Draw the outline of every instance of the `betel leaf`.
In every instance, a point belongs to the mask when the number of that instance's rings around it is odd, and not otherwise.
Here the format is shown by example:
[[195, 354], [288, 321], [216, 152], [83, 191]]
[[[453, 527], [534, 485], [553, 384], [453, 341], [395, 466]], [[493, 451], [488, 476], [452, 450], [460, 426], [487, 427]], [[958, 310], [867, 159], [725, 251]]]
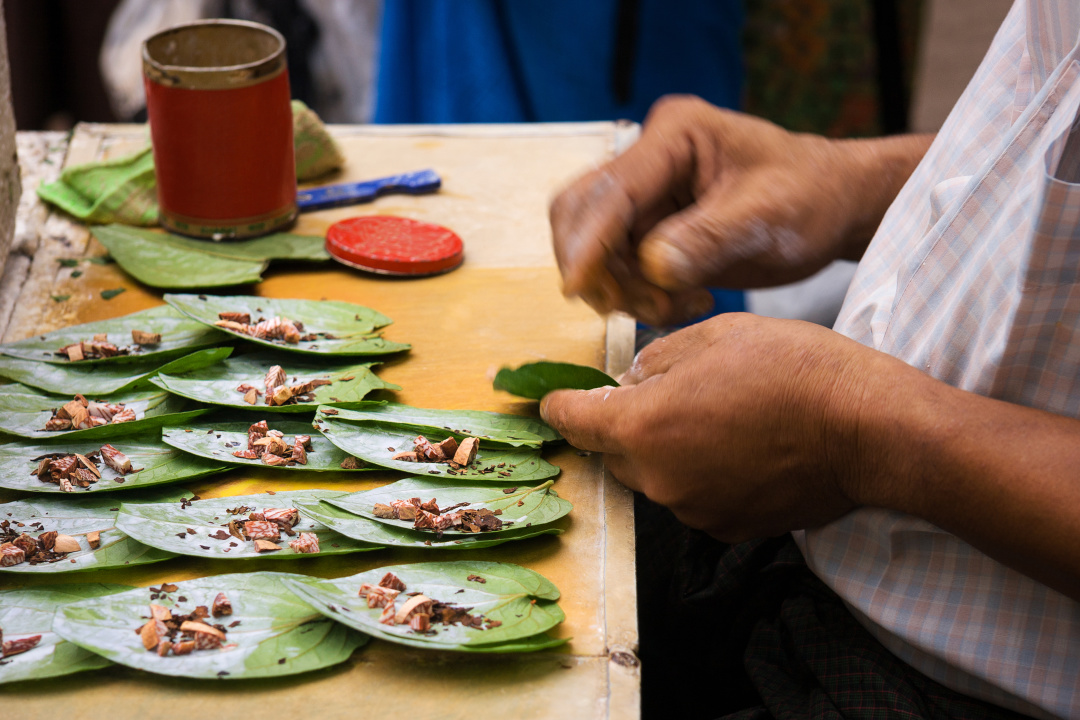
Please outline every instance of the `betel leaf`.
[[[320, 408], [315, 420], [316, 426], [328, 440], [346, 452], [368, 463], [413, 474], [427, 474], [451, 481], [524, 482], [544, 479], [558, 475], [559, 468], [542, 459], [538, 450], [526, 447], [519, 448], [481, 444], [474, 463], [457, 471], [445, 463], [423, 463], [393, 460], [393, 456], [399, 452], [412, 450], [416, 434], [415, 429], [367, 421], [338, 420], [324, 411], [339, 412], [333, 408]], [[438, 442], [446, 438], [436, 436], [428, 439], [432, 442]]]
[[[126, 435], [108, 441], [118, 450], [126, 455], [137, 472], [121, 475], [103, 462], [98, 463], [102, 478], [85, 489], [75, 489], [74, 494], [125, 490], [197, 478], [228, 470], [227, 465], [186, 454], [164, 444], [154, 431], [140, 435]], [[78, 453], [86, 455], [100, 450], [105, 441], [77, 441], [45, 444], [26, 442], [16, 442], [0, 445], [0, 487], [28, 492], [61, 493], [60, 485], [39, 479], [30, 473], [38, 468], [37, 458], [53, 453]]]
[[[347, 406], [361, 403], [366, 395], [375, 390], [401, 390], [400, 386], [385, 382], [370, 369], [373, 363], [352, 363], [345, 361], [334, 363], [319, 362], [309, 358], [281, 353], [258, 352], [226, 360], [214, 365], [180, 373], [161, 373], [150, 380], [153, 384], [172, 393], [200, 402], [246, 410], [270, 413], [312, 413], [320, 403]], [[314, 401], [271, 406], [265, 404], [265, 375], [272, 365], [279, 365], [287, 372], [289, 385], [320, 378], [331, 380], [331, 384], [318, 387], [313, 391]], [[257, 399], [257, 404], [251, 405], [244, 401], [244, 393], [236, 389], [243, 384], [248, 384], [263, 393]]]
[[556, 390], [565, 389], [587, 390], [607, 386], [618, 387], [618, 383], [611, 377], [599, 370], [591, 367], [567, 363], [542, 361], [522, 365], [515, 369], [504, 367], [498, 371], [493, 383], [495, 390], [502, 390], [520, 397], [538, 400], [548, 393]]
[[[402, 529], [413, 528], [413, 521], [377, 517], [373, 511], [375, 503], [388, 504], [392, 501], [418, 497], [425, 501], [434, 497], [441, 509], [462, 503], [470, 503], [458, 509], [487, 509], [500, 512], [505, 529], [478, 533], [482, 536], [493, 536], [528, 526], [539, 526], [553, 522], [572, 511], [573, 505], [550, 489], [551, 481], [535, 487], [520, 487], [509, 493], [489, 485], [473, 484], [448, 486], [442, 482], [418, 478], [407, 478], [372, 490], [354, 493], [341, 497], [324, 499], [327, 503], [368, 519]], [[459, 539], [478, 535], [449, 528], [441, 534]], [[419, 531], [430, 537], [436, 533]]]
[[[434, 649], [500, 652], [509, 651], [503, 644], [520, 641], [546, 632], [566, 618], [556, 602], [560, 593], [546, 578], [531, 570], [514, 564], [478, 561], [452, 561], [409, 564], [385, 567], [344, 578], [291, 580], [288, 588], [329, 617], [378, 638], [393, 642], [408, 641], [410, 645]], [[375, 586], [388, 571], [405, 583], [405, 593], [419, 592], [433, 600], [457, 607], [468, 608], [470, 613], [502, 624], [484, 629], [455, 625], [432, 624], [432, 633], [414, 633], [407, 624], [391, 625], [379, 622], [381, 608], [368, 608], [365, 600], [359, 597], [359, 588], [364, 582]]]
[[321, 501], [317, 503], [297, 502], [301, 513], [329, 527], [339, 533], [360, 541], [384, 546], [457, 550], [477, 549], [496, 546], [503, 543], [545, 535], [561, 535], [563, 530], [549, 526], [514, 529], [493, 534], [483, 533], [465, 536], [439, 537], [429, 532], [414, 531], [377, 523]]
[[278, 340], [262, 339], [228, 330], [231, 334], [248, 341], [291, 352], [324, 355], [381, 355], [409, 349], [409, 345], [389, 341], [381, 337], [378, 331], [392, 322], [389, 318], [367, 307], [340, 301], [319, 301], [295, 299], [279, 299], [251, 296], [168, 295], [163, 296], [169, 304], [193, 318], [213, 327], [219, 319], [219, 313], [226, 312], [248, 313], [255, 324], [260, 318], [269, 319], [280, 317], [304, 324], [302, 335], [317, 334], [317, 339], [291, 344]]
[[[73, 536], [79, 542], [81, 549], [56, 562], [32, 565], [26, 562], [6, 567], [0, 567], [0, 573], [55, 573], [107, 568], [158, 562], [175, 556], [140, 543], [116, 528], [116, 516], [122, 500], [112, 498], [82, 497], [76, 503], [67, 498], [45, 498], [16, 501], [0, 504], [0, 520], [23, 524], [22, 530], [36, 537], [42, 532], [54, 531]], [[157, 490], [139, 496], [138, 501], [133, 497], [127, 502], [155, 501], [181, 497], [176, 492]], [[100, 545], [95, 549], [90, 547], [86, 534], [93, 531], [100, 531]]]
[[339, 412], [338, 419], [369, 420], [413, 428], [422, 433], [429, 430], [462, 437], [469, 436], [515, 446], [539, 446], [544, 442], [554, 442], [562, 437], [543, 421], [522, 416], [484, 411], [425, 409], [396, 403], [387, 403], [379, 406]]
[[311, 261], [324, 261], [330, 258], [325, 249], [325, 237], [316, 235], [302, 235], [290, 233], [275, 233], [247, 240], [225, 240], [219, 241], [191, 238], [166, 232], [144, 229], [118, 224], [94, 227], [95, 236], [102, 231], [111, 238], [118, 235], [158, 245], [163, 245], [200, 254], [203, 262], [221, 258], [257, 261], [281, 259]]
[[[135, 411], [136, 420], [124, 423], [114, 423], [80, 430], [44, 431], [45, 425], [58, 407], [71, 400], [71, 396], [66, 397], [41, 394], [19, 385], [0, 385], [0, 431], [26, 438], [61, 439], [65, 442], [79, 442], [131, 435], [174, 424], [187, 422], [210, 411], [210, 408], [188, 409], [190, 402], [155, 388], [113, 395], [106, 398], [109, 403], [121, 404]], [[90, 395], [91, 400], [99, 399]]]
[[[54, 631], [67, 640], [119, 664], [172, 677], [223, 679], [265, 678], [296, 674], [334, 665], [347, 660], [354, 650], [368, 642], [368, 638], [326, 618], [286, 588], [284, 580], [303, 576], [272, 572], [227, 574], [175, 582], [175, 592], [157, 592], [145, 587], [109, 596], [108, 602], [84, 601], [63, 606], [57, 611], [53, 624]], [[151, 602], [165, 606], [176, 614], [189, 614], [199, 605], [210, 607], [218, 593], [224, 593], [232, 604], [232, 615], [208, 620], [226, 626], [226, 647], [213, 650], [197, 650], [184, 656], [160, 655], [145, 649], [137, 631], [145, 621]]]
[[48, 678], [104, 667], [112, 664], [109, 660], [66, 641], [52, 631], [52, 623], [56, 608], [77, 601], [109, 595], [132, 589], [128, 586], [114, 584], [90, 583], [41, 586], [24, 589], [0, 591], [0, 626], [3, 630], [5, 640], [17, 640], [40, 635], [40, 640], [31, 650], [0, 660], [0, 683]]
[[171, 289], [203, 288], [247, 284], [259, 282], [268, 260], [254, 260], [209, 256], [161, 240], [144, 238], [124, 226], [95, 226], [92, 231], [97, 240], [108, 249], [111, 255], [122, 268], [137, 280], [152, 287]]
[[186, 453], [219, 462], [234, 464], [297, 471], [331, 471], [354, 472], [372, 469], [364, 468], [345, 470], [340, 464], [351, 457], [313, 430], [310, 422], [270, 419], [268, 423], [269, 427], [283, 432], [287, 443], [291, 446], [296, 435], [308, 435], [311, 439], [311, 449], [307, 453], [307, 464], [273, 466], [263, 463], [261, 459], [246, 459], [233, 456], [234, 451], [247, 449], [249, 428], [253, 421], [224, 422], [194, 425], [184, 425], [163, 429], [161, 437], [163, 442]]
[[0, 357], [0, 376], [50, 393], [104, 396], [146, 386], [146, 380], [159, 372], [176, 374], [216, 364], [228, 357], [233, 349], [229, 347], [217, 347], [201, 350], [167, 362], [159, 358], [140, 359], [121, 364], [96, 364], [85, 366], [75, 363], [64, 365], [51, 364], [9, 357]]
[[[44, 335], [39, 335], [17, 342], [0, 345], [0, 352], [11, 357], [80, 367], [101, 364], [122, 364], [152, 358], [160, 362], [196, 349], [222, 344], [232, 339], [228, 335], [189, 318], [166, 304], [118, 318], [66, 327]], [[104, 358], [83, 360], [73, 363], [64, 355], [59, 355], [56, 351], [65, 346], [82, 341], [91, 341], [97, 334], [106, 334], [108, 342], [128, 349], [130, 354]], [[156, 345], [138, 346], [132, 341], [132, 330], [161, 334], [161, 342]]]
[[318, 557], [380, 549], [378, 545], [362, 543], [339, 534], [305, 516], [293, 529], [296, 533], [312, 532], [319, 538], [319, 553], [296, 553], [288, 544], [290, 537], [282, 532], [279, 542], [280, 550], [257, 553], [253, 543], [230, 535], [228, 527], [231, 520], [242, 522], [248, 519], [249, 513], [271, 508], [293, 508], [298, 501], [316, 502], [346, 494], [342, 492], [323, 490], [305, 490], [268, 494], [202, 499], [189, 503], [174, 502], [125, 504], [121, 506], [117, 519], [117, 527], [147, 545], [173, 553], [218, 559]]

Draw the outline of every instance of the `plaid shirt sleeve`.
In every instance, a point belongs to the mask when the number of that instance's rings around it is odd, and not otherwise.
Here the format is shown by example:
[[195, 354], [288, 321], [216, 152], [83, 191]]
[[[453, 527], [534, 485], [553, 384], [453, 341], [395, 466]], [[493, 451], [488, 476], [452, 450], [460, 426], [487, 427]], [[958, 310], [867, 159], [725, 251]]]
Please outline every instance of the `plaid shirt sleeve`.
[[[886, 215], [857, 272], [834, 329], [896, 357], [964, 390], [1080, 418], [1080, 176], [1080, 132], [1075, 133], [1080, 102], [1080, 4], [1072, 0], [1016, 0], [989, 52], [923, 160]], [[892, 652], [926, 675], [960, 692], [1040, 717], [1080, 717], [1080, 604], [994, 561], [951, 534], [916, 518], [878, 509], [861, 509], [826, 527], [795, 535], [811, 568], [843, 598], [857, 618]]]

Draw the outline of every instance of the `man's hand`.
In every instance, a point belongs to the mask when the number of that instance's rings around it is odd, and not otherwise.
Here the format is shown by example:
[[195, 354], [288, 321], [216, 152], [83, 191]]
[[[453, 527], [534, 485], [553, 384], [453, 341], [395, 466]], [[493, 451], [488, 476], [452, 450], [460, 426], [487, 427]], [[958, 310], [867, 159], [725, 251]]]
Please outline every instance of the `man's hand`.
[[887, 207], [929, 145], [929, 138], [895, 138], [871, 141], [832, 141], [817, 136], [790, 133], [766, 121], [715, 107], [694, 97], [670, 97], [659, 100], [650, 112], [641, 139], [621, 156], [576, 181], [554, 200], [550, 212], [556, 254], [567, 296], [581, 296], [602, 314], [619, 308], [653, 324], [678, 321], [706, 312], [712, 301], [705, 287], [720, 286], [738, 288], [777, 285], [807, 277], [837, 258], [858, 259]]
[[639, 354], [620, 388], [552, 392], [543, 399], [542, 415], [576, 447], [605, 453], [605, 464], [619, 481], [672, 509], [682, 521], [726, 541], [738, 541], [826, 523], [851, 510], [860, 501], [858, 489], [851, 487], [863, 452], [858, 443], [864, 391], [889, 374], [920, 374], [899, 361], [810, 323], [768, 319], [746, 314], [726, 314], [690, 327], [650, 344]]

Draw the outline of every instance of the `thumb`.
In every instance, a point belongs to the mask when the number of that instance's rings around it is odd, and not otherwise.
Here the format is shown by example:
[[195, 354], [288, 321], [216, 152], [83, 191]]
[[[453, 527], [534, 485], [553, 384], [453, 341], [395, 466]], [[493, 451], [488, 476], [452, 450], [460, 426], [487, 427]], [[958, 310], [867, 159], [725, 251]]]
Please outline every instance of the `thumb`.
[[616, 439], [616, 430], [621, 413], [616, 409], [623, 404], [622, 399], [631, 388], [620, 388], [607, 386], [589, 390], [557, 390], [544, 395], [540, 407], [541, 417], [564, 437], [571, 446], [584, 450], [606, 453], [620, 453], [623, 445]]
[[766, 207], [770, 195], [746, 187], [734, 192], [720, 185], [713, 185], [706, 194], [690, 207], [663, 220], [644, 236], [638, 250], [641, 271], [649, 281], [668, 291], [679, 291], [708, 285], [733, 264], [746, 258], [775, 250], [775, 233], [769, 230], [775, 210]]

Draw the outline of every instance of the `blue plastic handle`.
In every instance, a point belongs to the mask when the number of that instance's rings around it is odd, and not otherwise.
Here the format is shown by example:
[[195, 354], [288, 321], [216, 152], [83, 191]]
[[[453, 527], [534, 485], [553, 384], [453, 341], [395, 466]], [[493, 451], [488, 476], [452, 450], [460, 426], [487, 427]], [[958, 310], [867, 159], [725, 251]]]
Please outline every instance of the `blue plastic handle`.
[[430, 168], [419, 171], [354, 183], [324, 186], [298, 192], [297, 203], [300, 212], [305, 212], [371, 201], [384, 194], [393, 193], [424, 194], [438, 190], [441, 184], [441, 177]]

